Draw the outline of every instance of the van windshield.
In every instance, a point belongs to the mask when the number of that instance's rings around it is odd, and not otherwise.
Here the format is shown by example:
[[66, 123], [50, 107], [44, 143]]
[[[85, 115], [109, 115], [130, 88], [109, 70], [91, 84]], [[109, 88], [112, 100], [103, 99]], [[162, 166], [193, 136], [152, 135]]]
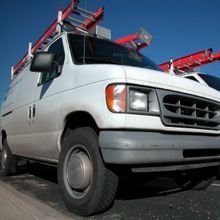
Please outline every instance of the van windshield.
[[211, 87], [219, 91], [220, 91], [220, 78], [210, 75], [206, 74], [199, 74], [200, 77]]
[[162, 71], [159, 66], [155, 64], [155, 63], [145, 56], [136, 51], [132, 51], [122, 46], [111, 41], [93, 37], [89, 36], [77, 35], [73, 34], [69, 34], [68, 37], [70, 47], [73, 58], [76, 64], [101, 64], [106, 63], [131, 66], [144, 68]]

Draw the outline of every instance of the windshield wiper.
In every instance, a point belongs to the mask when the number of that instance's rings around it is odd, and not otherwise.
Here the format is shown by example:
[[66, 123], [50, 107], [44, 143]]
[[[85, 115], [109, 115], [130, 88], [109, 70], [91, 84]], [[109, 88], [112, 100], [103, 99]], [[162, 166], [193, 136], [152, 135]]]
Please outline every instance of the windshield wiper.
[[102, 63], [119, 64], [121, 65], [122, 64], [118, 61], [108, 58], [94, 57], [90, 57], [84, 56], [86, 57], [79, 57], [78, 59], [82, 60], [95, 61]]

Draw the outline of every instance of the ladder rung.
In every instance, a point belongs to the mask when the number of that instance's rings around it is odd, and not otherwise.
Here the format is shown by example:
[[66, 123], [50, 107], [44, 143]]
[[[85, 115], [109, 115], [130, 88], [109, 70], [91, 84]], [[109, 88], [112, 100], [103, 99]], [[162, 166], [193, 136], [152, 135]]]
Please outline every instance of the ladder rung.
[[85, 29], [80, 28], [76, 27], [76, 30], [81, 33], [87, 34], [88, 35], [89, 34], [87, 30]]
[[50, 35], [53, 37], [55, 37], [57, 34], [57, 32], [55, 31]]
[[46, 42], [51, 43], [49, 42], [53, 41], [54, 37], [46, 39]]
[[43, 47], [44, 47], [48, 44], [44, 43], [40, 46]]
[[78, 19], [70, 17], [67, 18], [73, 21], [77, 22], [84, 25], [84, 22]]
[[50, 37], [46, 40], [50, 40], [50, 41], [54, 39], [54, 37], [50, 36], [52, 37]]
[[183, 66], [189, 69], [190, 69], [190, 65], [184, 64]]
[[53, 39], [47, 39], [45, 40], [46, 44], [50, 43], [52, 40]]
[[74, 11], [74, 13], [80, 16], [90, 20], [93, 21], [97, 21], [95, 19], [90, 16], [85, 15], [76, 11]]
[[195, 64], [200, 65], [201, 65], [201, 62], [199, 61], [194, 61]]
[[95, 13], [92, 12], [82, 8], [78, 7], [76, 7], [77, 10], [88, 14], [94, 16], [95, 16]]
[[74, 22], [72, 22], [67, 19], [67, 20], [73, 27], [74, 29], [74, 26], [81, 29], [86, 30], [86, 28], [77, 24]]
[[132, 47], [136, 49], [137, 48], [137, 44], [133, 41], [130, 41], [129, 43]]

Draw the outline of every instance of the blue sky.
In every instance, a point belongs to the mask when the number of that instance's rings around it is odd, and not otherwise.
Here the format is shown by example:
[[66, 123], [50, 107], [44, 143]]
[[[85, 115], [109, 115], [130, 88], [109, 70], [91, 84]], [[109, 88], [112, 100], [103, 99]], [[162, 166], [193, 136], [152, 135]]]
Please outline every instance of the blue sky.
[[[101, 25], [111, 29], [113, 39], [117, 39], [128, 34], [133, 33], [140, 27], [144, 27], [149, 32], [153, 35], [153, 43], [147, 48], [141, 51], [159, 64], [162, 63], [172, 57], [176, 58], [208, 48], [213, 48], [214, 52], [220, 52], [220, 17], [219, 13], [220, 5], [220, 0], [214, 0], [210, 1], [202, 0], [187, 0], [183, 1], [167, 0], [166, 1], [156, 0], [151, 1], [143, 0], [130, 1], [126, 0], [87, 0], [87, 8], [93, 10], [101, 6], [105, 6], [105, 18]], [[43, 32], [52, 22], [56, 18], [58, 9], [63, 9], [71, 0], [40, 0], [36, 1], [24, 0], [6, 1], [0, 1], [1, 14], [0, 12], [1, 24], [0, 51], [0, 101], [1, 101], [8, 86], [10, 74], [10, 69], [11, 65], [15, 65], [27, 50], [27, 46], [30, 41], [34, 43]], [[220, 77], [220, 62], [216, 62], [205, 66], [201, 68], [202, 72], [210, 73]], [[86, 0], [81, 0], [81, 6], [84, 6]]]

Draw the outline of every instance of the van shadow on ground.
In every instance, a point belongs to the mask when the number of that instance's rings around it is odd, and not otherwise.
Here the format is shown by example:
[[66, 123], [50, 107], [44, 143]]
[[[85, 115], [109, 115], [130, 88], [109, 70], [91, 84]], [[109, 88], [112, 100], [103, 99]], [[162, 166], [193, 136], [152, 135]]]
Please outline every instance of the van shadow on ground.
[[[11, 185], [13, 187], [19, 191], [23, 192], [47, 204], [65, 214], [72, 217], [76, 217], [66, 209], [62, 201], [58, 185], [57, 178], [57, 167], [48, 166], [43, 164], [32, 162], [27, 165], [26, 163], [20, 164], [17, 174], [15, 176], [7, 177], [0, 177], [0, 180]], [[153, 179], [150, 181], [142, 176], [136, 176], [135, 178], [125, 177], [121, 178], [120, 182], [116, 196], [116, 201], [127, 201], [138, 200], [144, 198], [154, 198], [159, 196], [163, 196], [174, 193], [179, 191], [175, 183], [171, 180], [163, 178], [164, 179]], [[107, 212], [108, 216], [112, 216], [112, 212], [114, 212], [113, 216], [121, 216], [120, 210], [115, 212], [114, 205], [113, 203], [112, 206]], [[102, 214], [89, 218], [94, 219], [102, 219], [106, 213], [102, 213]], [[82, 218], [77, 217], [77, 220]], [[140, 177], [142, 181], [140, 183]]]

